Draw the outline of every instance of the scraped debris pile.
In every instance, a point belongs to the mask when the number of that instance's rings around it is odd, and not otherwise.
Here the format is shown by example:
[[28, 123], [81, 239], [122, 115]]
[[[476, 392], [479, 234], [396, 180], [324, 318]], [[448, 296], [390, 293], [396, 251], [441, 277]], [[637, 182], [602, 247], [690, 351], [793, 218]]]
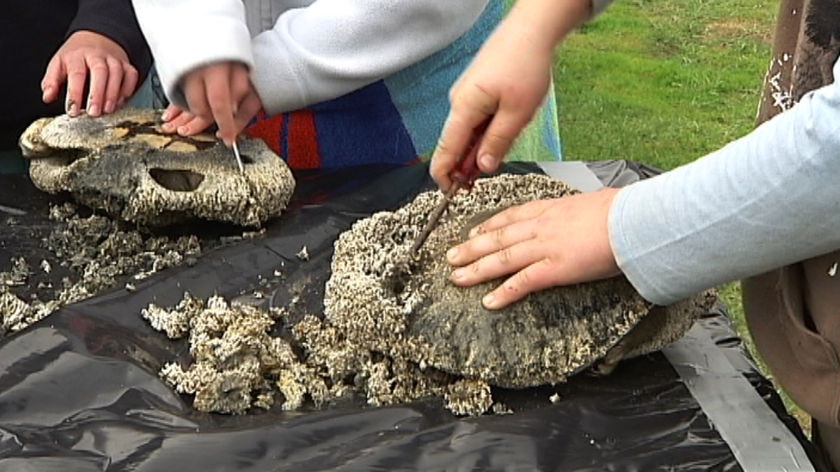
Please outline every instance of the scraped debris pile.
[[[160, 374], [179, 391], [194, 394], [196, 409], [241, 413], [250, 408], [280, 404], [283, 409], [296, 409], [311, 402], [316, 408], [348, 396], [362, 396], [372, 405], [402, 403], [429, 396], [443, 397], [448, 408], [459, 416], [510, 412], [508, 407], [493, 397], [491, 386], [519, 388], [564, 382], [568, 376], [593, 366], [606, 374], [621, 359], [654, 351], [680, 337], [691, 325], [695, 317], [709, 310], [715, 295], [707, 291], [669, 307], [653, 307], [646, 303], [623, 278], [548, 290], [535, 294], [504, 310], [492, 312], [482, 309], [480, 299], [493, 283], [467, 289], [455, 287], [448, 280], [449, 267], [442, 256], [480, 214], [538, 198], [559, 198], [575, 192], [564, 184], [544, 176], [531, 174], [522, 176], [506, 175], [478, 180], [472, 192], [458, 194], [415, 260], [408, 251], [431, 211], [442, 198], [440, 192], [426, 192], [395, 212], [381, 212], [359, 221], [338, 238], [324, 297], [325, 314], [311, 314], [294, 324], [286, 317], [287, 307], [276, 307], [267, 313], [248, 306], [230, 306], [215, 297], [203, 305], [188, 296], [174, 311], [152, 306], [144, 314], [155, 326], [174, 336], [190, 335], [192, 366], [167, 365]], [[281, 341], [268, 335], [274, 323], [290, 327], [291, 336]], [[254, 317], [261, 321], [231, 322], [242, 317]]]
[[[134, 283], [166, 268], [185, 263], [192, 263], [202, 252], [201, 243], [195, 235], [172, 237], [142, 233], [106, 216], [94, 214], [82, 217], [77, 206], [71, 203], [51, 206], [50, 219], [53, 223], [49, 233], [42, 242], [54, 257], [50, 260], [28, 261], [23, 257], [12, 258], [10, 271], [0, 272], [0, 311], [3, 333], [18, 331], [45, 317], [62, 306], [85, 299], [123, 283], [130, 290]], [[59, 285], [41, 282], [32, 287], [37, 271], [49, 273], [55, 271], [64, 273]]]
[[[308, 401], [316, 408], [344, 399], [351, 400], [357, 395], [366, 397], [370, 405], [382, 405], [406, 402], [425, 396], [437, 395], [446, 397], [452, 410], [464, 414], [480, 414], [492, 404], [489, 388], [483, 384], [474, 389], [471, 381], [456, 379], [449, 375], [429, 369], [424, 372], [414, 363], [394, 360], [348, 342], [334, 327], [326, 326], [315, 316], [308, 316], [294, 326], [291, 340], [270, 335], [273, 323], [284, 323], [287, 312], [283, 308], [262, 309], [245, 304], [230, 304], [216, 295], [204, 302], [187, 294], [172, 310], [152, 305], [143, 311], [143, 316], [155, 328], [176, 339], [188, 336], [192, 363], [186, 367], [172, 361], [160, 370], [161, 377], [178, 392], [194, 395], [193, 405], [197, 410], [244, 414], [251, 408], [270, 408], [277, 404], [284, 410], [298, 410]], [[477, 402], [484, 406], [476, 409]]]

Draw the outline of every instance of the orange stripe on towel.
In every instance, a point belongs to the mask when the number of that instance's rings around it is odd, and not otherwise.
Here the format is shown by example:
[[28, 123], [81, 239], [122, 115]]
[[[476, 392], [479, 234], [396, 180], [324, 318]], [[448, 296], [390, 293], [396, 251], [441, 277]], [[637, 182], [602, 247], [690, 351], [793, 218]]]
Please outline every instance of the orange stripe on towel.
[[267, 119], [264, 111], [261, 111], [257, 117], [257, 122], [245, 128], [243, 133], [253, 138], [262, 139], [269, 147], [274, 152], [282, 156], [283, 154], [280, 148], [280, 138], [283, 127], [284, 116], [281, 113]]
[[317, 138], [317, 133], [314, 114], [311, 110], [299, 110], [292, 113], [288, 125], [288, 153], [287, 160], [290, 167], [296, 169], [313, 169], [320, 168], [322, 163]]

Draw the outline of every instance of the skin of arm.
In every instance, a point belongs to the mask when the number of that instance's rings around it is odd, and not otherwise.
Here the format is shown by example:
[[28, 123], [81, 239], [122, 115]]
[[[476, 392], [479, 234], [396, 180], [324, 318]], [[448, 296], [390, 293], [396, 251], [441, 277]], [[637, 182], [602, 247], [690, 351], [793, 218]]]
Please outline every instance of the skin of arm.
[[476, 128], [488, 119], [490, 123], [479, 144], [477, 164], [483, 172], [491, 173], [496, 170], [517, 136], [530, 120], [541, 102], [550, 84], [550, 68], [555, 45], [575, 28], [591, 17], [593, 10], [591, 0], [568, 0], [561, 2], [549, 0], [521, 0], [516, 3], [507, 16], [482, 47], [470, 66], [459, 79], [450, 92], [451, 110], [432, 158], [430, 172], [433, 178], [443, 190], [451, 185], [449, 174], [460, 160]]

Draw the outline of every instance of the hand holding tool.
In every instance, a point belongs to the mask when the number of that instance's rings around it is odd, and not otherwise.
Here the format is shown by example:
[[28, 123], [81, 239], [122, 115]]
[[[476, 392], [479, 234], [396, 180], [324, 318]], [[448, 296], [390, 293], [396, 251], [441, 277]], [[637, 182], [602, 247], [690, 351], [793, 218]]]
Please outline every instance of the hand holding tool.
[[470, 189], [475, 179], [480, 172], [477, 166], [477, 155], [480, 141], [490, 121], [489, 119], [474, 129], [472, 139], [468, 145], [466, 154], [456, 167], [449, 174], [452, 183], [447, 191], [444, 195], [444, 199], [434, 210], [411, 248], [411, 254], [416, 255], [420, 248], [437, 225], [440, 219], [454, 196], [460, 188]]

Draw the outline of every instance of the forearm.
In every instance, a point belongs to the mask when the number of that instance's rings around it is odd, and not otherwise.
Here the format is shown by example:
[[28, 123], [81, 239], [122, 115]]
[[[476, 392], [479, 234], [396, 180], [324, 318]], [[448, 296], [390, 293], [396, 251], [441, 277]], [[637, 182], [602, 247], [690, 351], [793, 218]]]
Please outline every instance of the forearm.
[[[661, 304], [670, 303], [701, 289], [749, 276], [840, 248], [840, 186], [836, 185], [840, 172], [840, 87], [835, 83], [806, 96], [799, 104], [764, 124], [747, 136], [702, 159], [678, 169], [623, 189], [618, 195], [610, 213], [610, 239], [618, 264], [633, 284], [646, 299]], [[835, 76], [840, 72], [835, 65]]]
[[520, 0], [515, 3], [503, 25], [504, 28], [513, 28], [521, 35], [527, 36], [529, 41], [549, 55], [558, 43], [564, 39], [569, 33], [591, 17], [593, 9], [593, 4], [591, 0], [567, 0], [560, 2], [553, 0]]
[[138, 24], [130, 0], [80, 0], [77, 13], [70, 25], [66, 34], [65, 39], [76, 31], [85, 30], [102, 34], [120, 45], [125, 51], [131, 62], [143, 78], [151, 68], [152, 58], [151, 53]]
[[132, 0], [138, 21], [146, 37], [155, 59], [156, 69], [169, 99], [182, 107], [186, 107], [186, 102], [179, 87], [180, 80], [189, 72], [201, 66], [220, 61], [239, 61], [253, 68], [250, 35], [246, 26], [243, 5], [240, 0], [180, 0], [176, 2], [165, 0]]
[[340, 96], [388, 76], [413, 64], [450, 44], [471, 27], [487, 5], [487, 0], [371, 0], [352, 2], [344, 0], [318, 0], [303, 8], [290, 9], [279, 16], [274, 27], [257, 35], [253, 42], [255, 62], [252, 78], [267, 111], [274, 113], [292, 110]]

